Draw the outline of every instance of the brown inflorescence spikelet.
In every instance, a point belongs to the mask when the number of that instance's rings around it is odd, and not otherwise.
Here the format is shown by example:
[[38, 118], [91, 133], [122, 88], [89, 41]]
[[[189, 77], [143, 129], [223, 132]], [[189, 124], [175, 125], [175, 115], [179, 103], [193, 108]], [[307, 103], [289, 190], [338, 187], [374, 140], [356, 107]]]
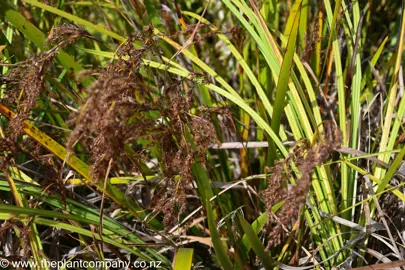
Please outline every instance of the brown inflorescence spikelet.
[[[195, 84], [192, 80], [182, 81], [165, 73], [161, 85], [157, 85], [163, 94], [158, 93], [149, 86], [147, 79], [143, 77], [141, 69], [145, 68], [143, 58], [154, 57], [159, 49], [152, 36], [153, 30], [146, 26], [143, 33], [138, 33], [130, 37], [120, 48], [117, 53], [118, 60], [95, 72], [87, 71], [81, 75], [98, 74], [97, 80], [91, 87], [87, 88], [87, 101], [77, 113], [71, 115], [71, 119], [68, 124], [74, 126], [68, 141], [68, 148], [73, 151], [74, 146], [79, 140], [86, 141], [93, 162], [92, 171], [93, 181], [105, 178], [109, 161], [113, 159], [111, 171], [142, 171], [137, 165], [137, 161], [145, 162], [143, 153], [136, 146], [139, 139], [146, 140], [159, 146], [159, 160], [161, 164], [159, 173], [166, 181], [162, 188], [155, 191], [152, 195], [150, 207], [164, 213], [164, 224], [168, 226], [178, 221], [178, 217], [186, 209], [186, 194], [191, 188], [193, 178], [191, 168], [196, 157], [201, 162], [205, 162], [205, 156], [209, 145], [215, 142], [215, 129], [209, 118], [199, 111], [195, 114], [190, 113], [194, 104], [193, 92], [188, 85], [184, 87], [187, 82], [193, 88]], [[150, 116], [151, 111], [159, 113], [161, 119], [155, 119]], [[134, 46], [135, 41], [141, 41], [143, 45], [139, 47]], [[192, 137], [193, 145], [187, 137], [186, 133]], [[129, 155], [128, 147], [132, 148]], [[162, 74], [156, 74], [157, 79]]]
[[92, 37], [89, 33], [78, 26], [73, 24], [64, 23], [59, 25], [55, 28], [47, 39], [46, 42], [48, 44], [59, 44], [59, 46], [64, 45], [69, 45], [75, 42], [76, 39], [80, 37]]
[[16, 68], [15, 68], [5, 77], [1, 81], [6, 84], [6, 92], [2, 102], [15, 107], [15, 117], [11, 119], [6, 130], [6, 137], [0, 139], [0, 148], [5, 150], [7, 154], [0, 157], [0, 170], [9, 167], [9, 161], [17, 152], [17, 141], [24, 133], [24, 123], [29, 117], [32, 111], [36, 106], [37, 98], [44, 90], [46, 86], [45, 81], [45, 75], [56, 55], [56, 51], [50, 51], [32, 57], [24, 62], [18, 63]]
[[[48, 43], [58, 42], [58, 44], [51, 49], [40, 54], [34, 56], [23, 62], [18, 63], [16, 68], [12, 69], [8, 75], [0, 78], [0, 84], [6, 84], [7, 88], [6, 95], [2, 102], [15, 107], [16, 116], [10, 120], [9, 125], [6, 131], [8, 137], [0, 140], [2, 145], [6, 144], [15, 150], [17, 147], [17, 141], [24, 133], [24, 121], [28, 119], [33, 108], [35, 108], [38, 96], [43, 92], [46, 86], [46, 82], [45, 77], [49, 69], [55, 58], [59, 48], [67, 44], [73, 43], [78, 36], [89, 35], [88, 33], [74, 25], [64, 24], [57, 27], [55, 31], [48, 40]], [[1, 158], [0, 165], [2, 167], [6, 165], [8, 160], [11, 156]]]
[[[329, 121], [324, 123], [325, 131], [322, 138], [315, 142], [311, 146], [306, 143], [297, 145], [292, 154], [282, 161], [278, 162], [274, 167], [269, 170], [270, 176], [268, 179], [268, 188], [262, 194], [263, 201], [265, 202], [268, 214], [273, 214], [269, 227], [269, 238], [268, 247], [274, 246], [280, 244], [283, 236], [283, 226], [287, 227], [293, 219], [297, 217], [308, 193], [311, 185], [311, 175], [314, 168], [327, 160], [332, 152], [340, 146], [342, 141], [342, 135], [340, 131], [332, 122]], [[289, 190], [287, 184], [292, 174], [288, 169], [292, 161], [296, 165], [301, 176]], [[272, 207], [285, 199], [285, 203], [279, 212], [276, 214], [271, 213]]]
[[14, 93], [18, 93], [19, 98], [16, 109], [16, 115], [10, 122], [9, 127], [11, 139], [14, 141], [23, 134], [24, 122], [29, 116], [31, 110], [35, 107], [37, 98], [44, 89], [45, 87], [45, 73], [55, 57], [55, 52], [51, 52], [49, 53], [44, 53], [33, 57], [27, 61], [18, 68], [14, 70], [11, 75], [14, 79], [19, 77], [19, 84], [12, 90]]

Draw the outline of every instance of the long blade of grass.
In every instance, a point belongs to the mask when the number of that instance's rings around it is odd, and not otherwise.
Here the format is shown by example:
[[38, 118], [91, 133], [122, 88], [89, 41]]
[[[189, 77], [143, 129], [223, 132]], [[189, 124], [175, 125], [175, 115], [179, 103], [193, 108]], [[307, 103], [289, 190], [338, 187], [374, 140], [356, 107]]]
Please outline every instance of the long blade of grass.
[[[253, 230], [256, 235], [262, 230], [269, 219], [267, 212], [266, 212], [262, 214], [251, 224], [252, 231]], [[249, 252], [252, 246], [246, 234], [242, 237], [242, 243], [244, 246], [246, 250], [246, 252]], [[275, 213], [284, 205], [285, 201], [281, 201], [272, 207], [272, 213]]]
[[[54, 216], [52, 212], [49, 211], [36, 213], [44, 217], [61, 218], [69, 220], [72, 220], [83, 223], [88, 224], [98, 225], [100, 218], [100, 214], [99, 210], [85, 205], [78, 201], [67, 198], [63, 203], [61, 197], [55, 196], [43, 191], [40, 187], [18, 181], [16, 181], [16, 186], [19, 192], [36, 198], [45, 203], [50, 207], [56, 209], [64, 209], [65, 213], [70, 213], [66, 214], [55, 212], [62, 216]], [[145, 244], [136, 234], [109, 216], [103, 215], [103, 225], [105, 229], [116, 234], [123, 239], [128, 239], [129, 242], [142, 245]], [[168, 260], [154, 249], [150, 248], [146, 248], [146, 251], [150, 253], [157, 260], [168, 262]], [[22, 214], [28, 214], [32, 212], [29, 209], [11, 208], [0, 209], [0, 211], [6, 211], [7, 209], [14, 212]], [[0, 180], [0, 190], [11, 191], [6, 181]]]
[[265, 250], [265, 248], [256, 234], [249, 223], [240, 215], [239, 216], [239, 220], [245, 233], [246, 233], [247, 238], [256, 254], [260, 259], [263, 264], [265, 269], [273, 269], [272, 262], [272, 260], [269, 254]]
[[174, 270], [185, 270], [192, 269], [192, 261], [193, 257], [194, 249], [188, 248], [180, 248], [176, 253], [174, 261]]
[[103, 27], [94, 24], [88, 21], [61, 10], [43, 3], [39, 2], [35, 0], [21, 0], [24, 2], [42, 9], [60, 16], [80, 25], [93, 29], [98, 32], [104, 34], [117, 40], [122, 42], [126, 40], [126, 38], [122, 36], [108, 30]]
[[[294, 22], [288, 40], [287, 49], [283, 60], [277, 85], [276, 94], [273, 113], [271, 123], [271, 127], [277, 135], [279, 133], [282, 114], [284, 112], [285, 100], [289, 82], [290, 78], [290, 72], [292, 67], [297, 38], [299, 26], [301, 5], [300, 4], [294, 19]], [[269, 158], [274, 158], [276, 155], [273, 155]], [[272, 163], [272, 161], [269, 162]]]
[[369, 82], [372, 75], [372, 68], [374, 68], [383, 51], [388, 40], [389, 40], [387, 35], [380, 45], [377, 50], [373, 56], [367, 69], [363, 77], [362, 76], [361, 89], [363, 89], [364, 88], [367, 82]]
[[[394, 113], [395, 101], [397, 96], [398, 84], [398, 76], [402, 60], [403, 51], [404, 47], [405, 31], [405, 9], [403, 5], [401, 12], [402, 12], [401, 21], [401, 31], [399, 32], [399, 36], [397, 46], [395, 64], [391, 81], [391, 86], [386, 104], [384, 124], [383, 126], [381, 139], [380, 143], [379, 152], [382, 152], [388, 150], [393, 150], [387, 147], [389, 146], [391, 147], [394, 145], [393, 141], [395, 141], [397, 137], [396, 133], [391, 132], [391, 124], [394, 117]], [[385, 172], [384, 168], [377, 167], [375, 170], [374, 175], [379, 178], [383, 177]], [[390, 157], [387, 153], [378, 157], [378, 158], [388, 163]]]
[[[343, 142], [342, 143], [343, 146], [348, 146], [346, 110], [345, 105], [346, 93], [345, 88], [342, 68], [340, 48], [339, 41], [337, 36], [336, 29], [337, 21], [340, 8], [341, 0], [336, 1], [335, 6], [334, 12], [332, 12], [331, 5], [329, 0], [324, 0], [325, 8], [327, 14], [327, 18], [331, 35], [329, 42], [331, 44], [333, 52], [333, 58], [335, 65], [338, 94], [339, 105], [338, 109], [339, 121], [339, 127], [342, 133]], [[341, 169], [341, 193], [343, 197], [342, 200], [342, 207], [345, 208], [349, 207], [348, 202], [352, 199], [348, 197], [350, 186], [348, 176], [348, 170], [347, 165], [343, 162]], [[350, 219], [351, 214], [346, 212], [346, 218]], [[329, 44], [328, 47], [329, 50]]]
[[[63, 219], [72, 220], [89, 224], [98, 224], [98, 221], [94, 223], [86, 218], [72, 215], [68, 215], [54, 211], [50, 211], [46, 210], [29, 208], [7, 205], [0, 205], [0, 217], [6, 214], [10, 214], [7, 219], [14, 218], [18, 219], [22, 221], [27, 221], [31, 217], [35, 217], [34, 222], [35, 224], [38, 219], [45, 221], [41, 225], [51, 226], [54, 224], [59, 224], [69, 229], [66, 230], [73, 232], [87, 232], [83, 235], [88, 235], [87, 230], [77, 227], [76, 229], [72, 229], [73, 226], [67, 224], [60, 221], [56, 221], [56, 223], [47, 223], [47, 221], [51, 220], [46, 218], [59, 219]], [[115, 233], [106, 229], [102, 239], [104, 241], [120, 248], [122, 248], [125, 244], [120, 237], [118, 240], [112, 241], [110, 239], [111, 236], [115, 236]], [[138, 256], [147, 260], [153, 260], [150, 256], [143, 252], [139, 252], [137, 248], [130, 248], [129, 245], [124, 249]]]
[[403, 159], [405, 155], [405, 148], [404, 146], [398, 154], [397, 154], [395, 158], [384, 177], [380, 183], [379, 182], [378, 187], [376, 193], [379, 193], [383, 191], [387, 186], [389, 182], [393, 177], [402, 163]]
[[[348, 161], [344, 160], [343, 161], [343, 162], [359, 173], [363, 175], [367, 175], [370, 179], [371, 180], [377, 184], [379, 184], [383, 181], [382, 180], [376, 177], [369, 172], [363, 169]], [[405, 196], [401, 191], [396, 189], [390, 185], [386, 185], [387, 190], [388, 189], [391, 189], [393, 193], [394, 194], [401, 200], [405, 202]], [[381, 192], [376, 194], [378, 194], [378, 196], [382, 194], [384, 192]], [[348, 207], [351, 209], [352, 209], [352, 207]]]
[[232, 263], [229, 258], [227, 254], [227, 249], [225, 244], [221, 239], [216, 227], [214, 214], [210, 200], [213, 194], [212, 193], [207, 173], [201, 164], [197, 163], [193, 163], [193, 173], [196, 178], [199, 191], [200, 191], [201, 199], [205, 208], [207, 213], [208, 225], [213, 246], [217, 257], [222, 266], [225, 270], [229, 270], [233, 269]]
[[[28, 233], [29, 245], [34, 259], [37, 264], [41, 261], [42, 257], [40, 254], [44, 253], [43, 252], [42, 244], [35, 224], [29, 224], [28, 222], [24, 222], [25, 226], [29, 225], [30, 229]], [[14, 198], [16, 205], [22, 208], [26, 207], [27, 203], [25, 199], [18, 189], [13, 178], [11, 176], [7, 170], [5, 170], [4, 172], [9, 185], [10, 190]], [[48, 270], [48, 267], [44, 268]]]
[[[229, 49], [237, 61], [241, 66], [249, 79], [255, 88], [257, 93], [267, 112], [270, 117], [273, 113], [273, 108], [266, 94], [261, 85], [248, 64], [243, 58], [242, 56], [235, 47], [230, 41], [224, 34], [218, 34], [218, 38], [222, 40]], [[213, 25], [207, 20], [203, 18], [201, 22], [208, 24], [213, 31], [217, 31], [220, 30]], [[188, 11], [184, 11], [183, 13], [193, 18], [200, 19], [199, 15]], [[280, 137], [282, 140], [286, 140], [286, 136], [283, 128], [281, 128], [280, 133]]]

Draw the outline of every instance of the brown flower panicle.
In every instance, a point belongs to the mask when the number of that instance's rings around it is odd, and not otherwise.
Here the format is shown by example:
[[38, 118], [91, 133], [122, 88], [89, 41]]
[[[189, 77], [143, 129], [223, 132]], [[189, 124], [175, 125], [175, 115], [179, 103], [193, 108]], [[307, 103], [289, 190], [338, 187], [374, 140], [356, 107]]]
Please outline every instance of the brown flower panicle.
[[[87, 88], [87, 100], [77, 113], [72, 114], [69, 124], [74, 127], [67, 144], [69, 149], [73, 151], [74, 145], [79, 141], [86, 141], [93, 162], [92, 171], [93, 180], [103, 179], [107, 171], [109, 161], [113, 159], [111, 171], [141, 172], [143, 170], [136, 164], [146, 162], [143, 148], [137, 148], [137, 141], [141, 139], [150, 141], [150, 145], [159, 145], [159, 162], [161, 166], [157, 168], [156, 174], [161, 175], [166, 183], [155, 190], [151, 197], [151, 207], [164, 213], [164, 224], [168, 226], [177, 222], [177, 218], [186, 208], [186, 195], [192, 187], [192, 175], [191, 168], [195, 158], [205, 163], [205, 156], [209, 145], [215, 142], [215, 130], [209, 118], [198, 112], [192, 115], [191, 110], [195, 105], [193, 90], [195, 83], [191, 80], [179, 80], [167, 73], [155, 74], [156, 89], [162, 89], [160, 94], [148, 83], [148, 79], [142, 75], [147, 67], [142, 59], [155, 58], [160, 59], [157, 53], [159, 49], [152, 34], [154, 30], [147, 26], [142, 33], [138, 33], [130, 37], [120, 48], [117, 53], [118, 60], [110, 63], [107, 67], [97, 70], [97, 80], [91, 87]], [[159, 120], [150, 116], [152, 111], [160, 115]], [[96, 73], [91, 71], [86, 71], [82, 76]], [[140, 41], [142, 46], [135, 47], [135, 43]], [[187, 139], [186, 133], [190, 135], [192, 139]], [[128, 147], [133, 148], [128, 153]], [[160, 76], [165, 77], [160, 81]]]
[[77, 38], [82, 37], [92, 38], [92, 36], [86, 31], [78, 26], [73, 24], [63, 23], [54, 28], [50, 35], [49, 36], [46, 41], [46, 44], [60, 44], [57, 46], [68, 45], [73, 44], [76, 40]]
[[[7, 84], [6, 97], [1, 101], [15, 107], [15, 117], [9, 121], [9, 125], [6, 131], [8, 136], [0, 141], [0, 145], [8, 145], [9, 150], [14, 148], [14, 154], [17, 147], [17, 141], [24, 133], [24, 122], [30, 117], [32, 109], [36, 106], [37, 99], [46, 88], [46, 82], [45, 78], [51, 67], [57, 54], [59, 48], [66, 45], [71, 44], [78, 36], [82, 36], [88, 33], [74, 25], [64, 24], [57, 27], [55, 31], [48, 40], [48, 44], [56, 42], [60, 43], [49, 50], [37, 55], [33, 56], [27, 60], [16, 64], [18, 66], [11, 70], [8, 75], [0, 78], [0, 84]], [[7, 162], [11, 155], [1, 158], [0, 167], [6, 166]], [[72, 42], [61, 42], [67, 39], [67, 35], [74, 36], [71, 40]]]
[[[267, 212], [272, 215], [271, 221], [269, 225], [269, 239], [268, 248], [280, 244], [283, 236], [283, 226], [287, 227], [291, 220], [297, 217], [308, 193], [311, 185], [311, 177], [313, 169], [326, 161], [334, 150], [340, 147], [342, 140], [342, 136], [341, 131], [331, 122], [329, 121], [324, 123], [325, 131], [322, 137], [311, 145], [307, 143], [299, 144], [286, 159], [277, 163], [274, 167], [270, 169], [270, 176], [268, 180], [268, 188], [262, 194], [262, 198], [266, 205]], [[287, 184], [292, 175], [290, 168], [290, 163], [294, 163], [298, 170], [300, 177], [290, 189], [287, 188]], [[285, 203], [275, 215], [271, 210], [273, 206], [285, 199]]]

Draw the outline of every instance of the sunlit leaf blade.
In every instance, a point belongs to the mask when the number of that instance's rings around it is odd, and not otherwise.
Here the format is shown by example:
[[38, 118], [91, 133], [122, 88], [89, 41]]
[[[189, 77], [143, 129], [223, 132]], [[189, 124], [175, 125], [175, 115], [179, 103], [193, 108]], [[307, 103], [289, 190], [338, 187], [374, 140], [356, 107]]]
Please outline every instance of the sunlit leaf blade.
[[269, 254], [265, 250], [265, 248], [253, 229], [252, 228], [250, 224], [240, 215], [239, 216], [239, 220], [248, 239], [252, 247], [252, 248], [260, 259], [264, 266], [267, 270], [273, 269], [272, 262], [272, 260]]
[[281, 118], [284, 111], [285, 101], [288, 85], [290, 78], [290, 73], [293, 61], [293, 58], [295, 51], [296, 44], [300, 18], [300, 8], [295, 16], [293, 25], [289, 36], [287, 48], [283, 60], [280, 73], [279, 79], [277, 85], [275, 102], [274, 103], [274, 109], [271, 124], [272, 129], [274, 130], [276, 134], [279, 132]]
[[[261, 214], [251, 225], [252, 230], [256, 233], [256, 235], [260, 233], [260, 232], [268, 221], [269, 220], [269, 216], [267, 212]], [[251, 248], [251, 244], [249, 240], [247, 235], [245, 234], [242, 239], [242, 243], [245, 247], [248, 253]], [[283, 206], [285, 202], [283, 201], [272, 207], [272, 212], [275, 213]]]
[[111, 37], [120, 41], [124, 41], [125, 39], [124, 37], [108, 30], [103, 27], [94, 24], [88, 21], [56, 8], [43, 3], [39, 2], [35, 0], [22, 0], [25, 2], [34, 6], [38, 7], [62, 17], [72, 21], [73, 22], [95, 30], [103, 34], [105, 34]]
[[213, 246], [217, 257], [222, 266], [225, 270], [229, 270], [233, 269], [232, 263], [229, 258], [226, 245], [221, 239], [219, 233], [218, 233], [214, 214], [210, 200], [212, 196], [212, 192], [210, 187], [208, 175], [202, 165], [197, 163], [198, 164], [193, 164], [193, 172], [197, 180], [197, 182], [203, 204], [207, 212], [208, 225], [211, 236]]
[[192, 268], [192, 261], [193, 257], [194, 249], [188, 248], [181, 248], [177, 250], [174, 260], [174, 270], [188, 270]]

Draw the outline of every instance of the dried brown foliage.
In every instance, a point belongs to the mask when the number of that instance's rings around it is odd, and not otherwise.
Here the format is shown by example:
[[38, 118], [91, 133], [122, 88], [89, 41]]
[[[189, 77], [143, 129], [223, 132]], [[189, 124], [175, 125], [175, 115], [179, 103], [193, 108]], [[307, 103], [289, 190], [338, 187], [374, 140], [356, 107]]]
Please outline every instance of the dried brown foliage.
[[[325, 122], [325, 134], [311, 145], [305, 141], [301, 144], [297, 145], [291, 155], [282, 161], [278, 162], [274, 167], [270, 169], [270, 176], [268, 180], [268, 188], [262, 194], [263, 201], [265, 202], [268, 214], [273, 214], [269, 228], [269, 239], [268, 247], [274, 246], [280, 244], [283, 234], [283, 226], [287, 227], [293, 219], [297, 217], [308, 193], [311, 185], [311, 175], [314, 168], [327, 160], [332, 152], [340, 146], [342, 141], [342, 135], [339, 129], [331, 122]], [[292, 174], [289, 168], [293, 161], [301, 176], [289, 190], [287, 184]], [[273, 205], [285, 200], [283, 207], [275, 215], [271, 210]]]

